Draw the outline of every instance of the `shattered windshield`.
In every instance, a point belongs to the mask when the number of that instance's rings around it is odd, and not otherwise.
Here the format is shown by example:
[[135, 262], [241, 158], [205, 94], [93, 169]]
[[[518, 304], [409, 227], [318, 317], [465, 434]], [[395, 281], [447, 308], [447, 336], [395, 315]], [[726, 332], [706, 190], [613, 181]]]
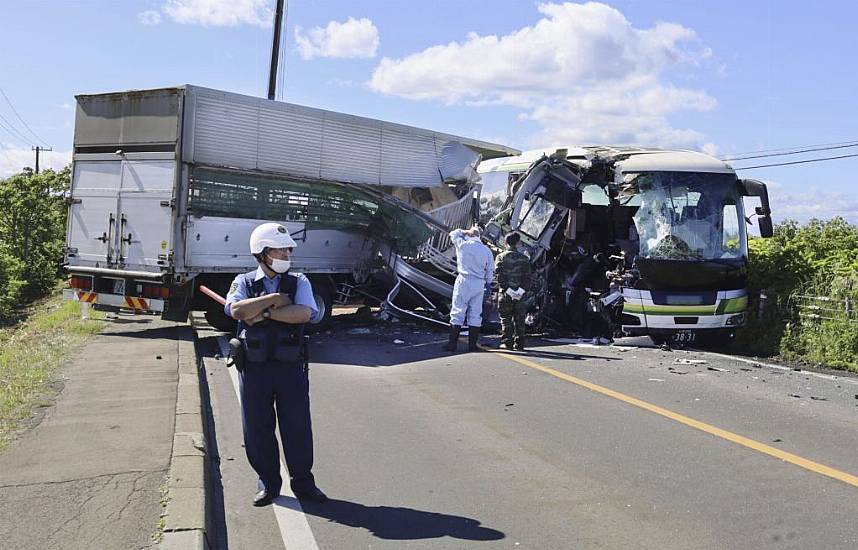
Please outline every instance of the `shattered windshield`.
[[540, 196], [531, 196], [523, 205], [521, 209], [522, 214], [519, 220], [519, 230], [532, 238], [538, 239], [550, 221], [555, 211], [555, 206], [550, 202], [545, 200]]
[[680, 172], [653, 172], [633, 175], [630, 182], [637, 189], [640, 205], [633, 219], [640, 241], [640, 257], [652, 259], [694, 260], [741, 259], [746, 257], [747, 241], [741, 198], [737, 189], [735, 176], [731, 174]]

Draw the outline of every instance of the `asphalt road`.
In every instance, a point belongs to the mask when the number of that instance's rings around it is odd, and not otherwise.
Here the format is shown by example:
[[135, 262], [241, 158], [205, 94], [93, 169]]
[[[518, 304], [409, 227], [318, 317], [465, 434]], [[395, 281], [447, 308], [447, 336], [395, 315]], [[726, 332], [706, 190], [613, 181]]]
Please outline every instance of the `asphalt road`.
[[858, 428], [858, 385], [855, 378], [773, 368], [709, 354], [638, 347], [593, 347], [538, 340], [525, 354], [440, 353], [441, 334], [405, 327], [354, 335], [343, 329], [314, 339], [311, 388], [316, 450], [315, 477], [332, 500], [326, 504], [301, 506], [285, 495], [272, 507], [256, 510], [249, 505], [256, 483], [243, 454], [237, 399], [229, 372], [223, 367], [208, 373], [214, 419], [221, 526], [218, 536], [222, 548], [613, 548], [705, 549], [778, 548], [858, 548]]

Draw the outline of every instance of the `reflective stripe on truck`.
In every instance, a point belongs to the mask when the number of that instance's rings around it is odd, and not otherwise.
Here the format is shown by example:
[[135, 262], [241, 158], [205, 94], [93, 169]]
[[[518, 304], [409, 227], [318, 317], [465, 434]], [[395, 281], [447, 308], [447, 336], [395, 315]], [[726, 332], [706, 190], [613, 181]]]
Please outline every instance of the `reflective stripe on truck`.
[[64, 299], [94, 303], [104, 306], [131, 309], [138, 311], [159, 313], [164, 311], [165, 300], [126, 296], [113, 294], [78, 291], [74, 289], [64, 289], [63, 294]]

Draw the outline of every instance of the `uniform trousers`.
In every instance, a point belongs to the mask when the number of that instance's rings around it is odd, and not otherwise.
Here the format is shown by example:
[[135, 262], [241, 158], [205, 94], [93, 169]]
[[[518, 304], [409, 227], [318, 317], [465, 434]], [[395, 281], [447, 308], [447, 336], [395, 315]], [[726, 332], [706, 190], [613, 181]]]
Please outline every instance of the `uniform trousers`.
[[313, 464], [313, 442], [310, 412], [308, 375], [302, 363], [290, 365], [279, 361], [249, 362], [240, 374], [243, 434], [248, 461], [259, 477], [260, 482], [270, 494], [278, 494], [282, 484], [278, 445], [274, 431], [279, 427], [285, 461], [291, 480], [290, 484], [293, 491], [300, 492], [316, 487], [311, 469]]
[[455, 281], [451, 306], [451, 325], [458, 326], [465, 325], [478, 328], [482, 326], [482, 311], [485, 289], [485, 280], [481, 278], [458, 275]]
[[504, 293], [500, 297], [498, 309], [501, 321], [501, 338], [503, 343], [517, 345], [523, 345], [526, 328], [525, 324], [527, 309], [527, 305], [526, 301], [522, 299], [516, 300]]

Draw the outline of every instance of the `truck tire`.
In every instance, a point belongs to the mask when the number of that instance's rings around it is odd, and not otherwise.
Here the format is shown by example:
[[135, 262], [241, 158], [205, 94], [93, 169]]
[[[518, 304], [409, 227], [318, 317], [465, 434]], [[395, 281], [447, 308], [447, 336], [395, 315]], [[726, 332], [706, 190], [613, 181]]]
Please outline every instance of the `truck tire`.
[[333, 298], [331, 287], [326, 281], [321, 281], [317, 280], [312, 282], [314, 299], [320, 315], [315, 317], [316, 322], [312, 322], [307, 326], [307, 330], [312, 333], [325, 331], [329, 328], [331, 321]]
[[204, 314], [207, 322], [214, 328], [220, 331], [234, 334], [236, 330], [236, 321], [225, 314], [222, 308], [207, 309]]

